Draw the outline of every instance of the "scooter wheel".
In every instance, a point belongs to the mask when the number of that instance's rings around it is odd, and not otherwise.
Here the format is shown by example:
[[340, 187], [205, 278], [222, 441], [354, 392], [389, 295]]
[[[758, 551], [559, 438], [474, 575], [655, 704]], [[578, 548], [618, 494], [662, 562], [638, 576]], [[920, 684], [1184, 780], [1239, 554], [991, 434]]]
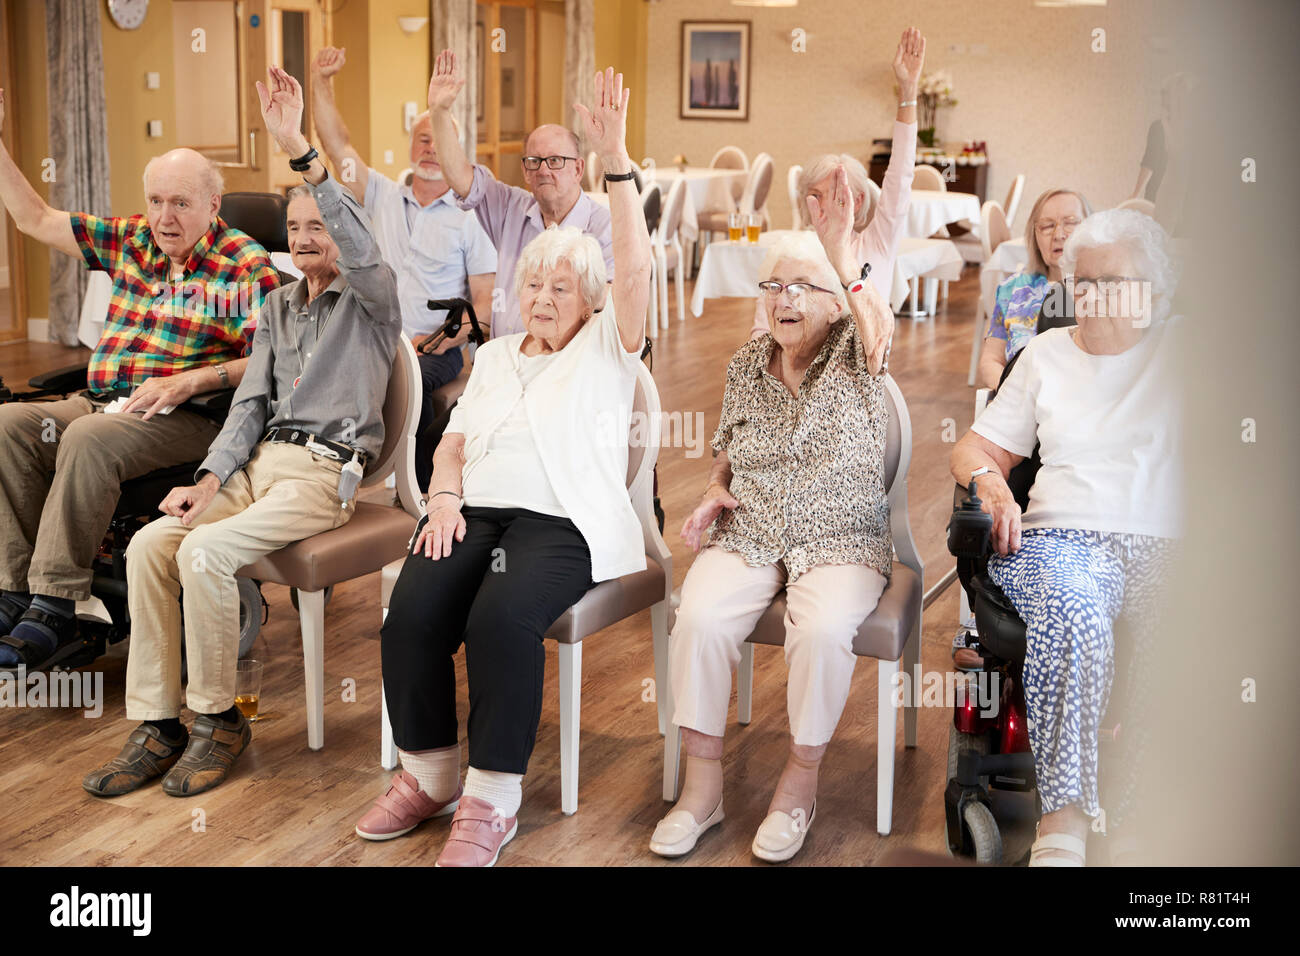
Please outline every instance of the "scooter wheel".
[[978, 863], [989, 864], [999, 864], [1002, 859], [1002, 844], [1000, 832], [991, 811], [985, 804], [972, 800], [963, 809], [963, 824], [970, 834], [975, 851], [975, 858]]

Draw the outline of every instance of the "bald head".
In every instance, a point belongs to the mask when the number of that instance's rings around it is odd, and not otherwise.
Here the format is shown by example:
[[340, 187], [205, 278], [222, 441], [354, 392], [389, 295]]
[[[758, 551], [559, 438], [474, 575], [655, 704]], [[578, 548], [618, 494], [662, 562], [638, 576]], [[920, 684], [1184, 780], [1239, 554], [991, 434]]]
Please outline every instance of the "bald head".
[[219, 170], [211, 161], [192, 149], [179, 148], [155, 157], [146, 165], [143, 177], [148, 221], [155, 240], [162, 251], [179, 266], [187, 260], [197, 242], [211, 228], [220, 207], [223, 184]]
[[534, 129], [525, 139], [524, 148], [525, 155], [551, 155], [551, 153], [537, 153], [530, 149], [530, 145], [536, 137], [539, 143], [546, 143], [563, 142], [568, 151], [567, 155], [580, 156], [580, 145], [578, 137], [571, 129], [555, 124], [544, 124]]

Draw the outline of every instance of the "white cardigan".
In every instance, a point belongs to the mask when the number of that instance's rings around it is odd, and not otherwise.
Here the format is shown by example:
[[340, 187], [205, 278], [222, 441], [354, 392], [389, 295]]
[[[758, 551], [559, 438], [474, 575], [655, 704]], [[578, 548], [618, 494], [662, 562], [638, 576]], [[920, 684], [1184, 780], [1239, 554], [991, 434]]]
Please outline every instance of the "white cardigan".
[[487, 455], [488, 439], [522, 395], [526, 411], [547, 476], [558, 499], [590, 548], [593, 580], [599, 582], [646, 569], [643, 533], [627, 492], [628, 434], [635, 384], [635, 365], [641, 354], [624, 350], [611, 302], [595, 314], [524, 391], [511, 354], [519, 349], [527, 333], [517, 333], [492, 339], [477, 350], [468, 385], [450, 417], [446, 432], [465, 435], [464, 479]]

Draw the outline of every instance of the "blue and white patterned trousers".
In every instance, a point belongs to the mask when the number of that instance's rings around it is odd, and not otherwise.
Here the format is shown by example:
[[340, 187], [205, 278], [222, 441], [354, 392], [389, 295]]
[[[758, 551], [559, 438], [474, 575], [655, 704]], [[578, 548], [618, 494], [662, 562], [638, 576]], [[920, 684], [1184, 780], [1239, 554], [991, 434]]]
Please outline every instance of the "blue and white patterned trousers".
[[1098, 731], [1113, 699], [1107, 724], [1121, 723], [1118, 739], [1107, 747], [1106, 787], [1108, 827], [1121, 820], [1132, 807], [1145, 744], [1147, 720], [1143, 718], [1155, 621], [1174, 548], [1172, 539], [1069, 529], [1025, 529], [1020, 550], [1004, 558], [995, 556], [989, 560], [989, 574], [1025, 620], [1027, 631], [1023, 678], [1028, 726], [1043, 814], [1074, 804], [1094, 818], [1099, 812]]

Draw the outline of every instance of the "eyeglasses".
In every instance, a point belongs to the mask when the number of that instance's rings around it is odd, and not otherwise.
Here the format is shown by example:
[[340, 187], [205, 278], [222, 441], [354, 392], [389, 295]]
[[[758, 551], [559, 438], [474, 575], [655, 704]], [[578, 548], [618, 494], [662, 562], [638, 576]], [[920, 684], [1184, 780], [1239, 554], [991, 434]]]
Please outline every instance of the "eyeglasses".
[[1077, 218], [1072, 217], [1061, 221], [1059, 224], [1055, 221], [1049, 220], [1043, 220], [1036, 223], [1036, 231], [1042, 235], [1052, 235], [1056, 230], [1058, 225], [1064, 227], [1065, 231], [1069, 233], [1079, 226], [1081, 221]]
[[1072, 285], [1072, 291], [1076, 297], [1085, 295], [1096, 288], [1099, 293], [1111, 289], [1118, 289], [1122, 283], [1140, 283], [1148, 281], [1142, 278], [1113, 275], [1106, 275], [1091, 278], [1072, 276], [1067, 279]]
[[535, 156], [522, 156], [522, 162], [525, 169], [532, 171], [538, 170], [544, 161], [550, 170], [561, 170], [567, 161], [576, 161], [577, 157], [553, 155], [545, 157]]
[[783, 290], [789, 293], [791, 299], [801, 299], [811, 291], [817, 291], [835, 295], [833, 291], [808, 283], [799, 282], [784, 284], [774, 281], [764, 281], [757, 284], [759, 289], [766, 297], [773, 298], [778, 297]]

